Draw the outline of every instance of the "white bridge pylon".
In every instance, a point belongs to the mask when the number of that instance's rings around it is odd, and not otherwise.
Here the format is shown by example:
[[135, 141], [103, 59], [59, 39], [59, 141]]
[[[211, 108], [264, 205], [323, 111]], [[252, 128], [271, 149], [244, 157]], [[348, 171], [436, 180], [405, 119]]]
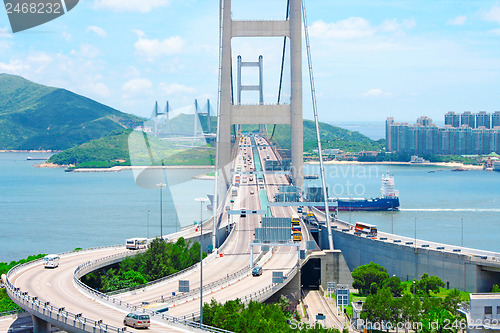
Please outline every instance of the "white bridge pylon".
[[[292, 174], [295, 185], [303, 186], [303, 133], [302, 90], [302, 12], [300, 0], [290, 0], [288, 19], [275, 21], [253, 20], [233, 20], [231, 16], [231, 0], [221, 0], [221, 37], [219, 109], [218, 145], [217, 156], [219, 166], [229, 165], [231, 161], [231, 125], [254, 124], [286, 124], [291, 125]], [[234, 104], [232, 100], [231, 42], [233, 37], [288, 37], [290, 44], [290, 71], [291, 101], [289, 105], [277, 104], [268, 104], [248, 105]]]

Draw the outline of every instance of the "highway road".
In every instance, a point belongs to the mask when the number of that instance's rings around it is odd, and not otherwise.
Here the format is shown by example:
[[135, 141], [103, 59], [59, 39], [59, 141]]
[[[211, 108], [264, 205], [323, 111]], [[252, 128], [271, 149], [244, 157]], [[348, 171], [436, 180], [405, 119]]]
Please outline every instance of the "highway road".
[[[11, 282], [17, 287], [31, 295], [35, 295], [41, 300], [57, 307], [64, 307], [66, 311], [72, 312], [77, 314], [80, 313], [85, 317], [97, 320], [103, 319], [103, 323], [119, 327], [123, 327], [123, 318], [126, 314], [126, 311], [110, 307], [84, 295], [77, 290], [73, 284], [73, 275], [75, 270], [79, 265], [91, 260], [99, 259], [107, 256], [114, 255], [125, 252], [130, 252], [124, 247], [117, 248], [106, 248], [101, 250], [88, 252], [76, 252], [72, 254], [62, 255], [59, 267], [52, 269], [46, 269], [40, 264], [20, 271], [11, 277]], [[176, 329], [167, 325], [153, 322], [150, 330], [156, 332], [183, 332], [183, 330]], [[129, 331], [135, 331], [131, 327]]]
[[[228, 243], [221, 252], [222, 256], [217, 257], [204, 265], [204, 286], [216, 283], [236, 272], [246, 269], [245, 274], [220, 285], [218, 290], [214, 289], [204, 296], [204, 301], [208, 302], [213, 298], [220, 302], [252, 295], [264, 288], [272, 285], [272, 271], [288, 273], [297, 265], [297, 249], [293, 247], [280, 247], [272, 249], [272, 253], [264, 257], [263, 274], [258, 277], [253, 277], [249, 274], [250, 254], [250, 244], [254, 239], [254, 229], [260, 225], [261, 216], [249, 214], [245, 217], [234, 215], [229, 217], [225, 211], [222, 218], [225, 223], [234, 223], [234, 231]], [[73, 275], [77, 267], [86, 262], [121, 253], [131, 253], [123, 247], [116, 247], [84, 252], [78, 252], [62, 255], [59, 268], [53, 269], [45, 269], [40, 265], [32, 265], [10, 276], [10, 281], [17, 287], [31, 295], [56, 307], [65, 308], [65, 310], [95, 320], [102, 320], [106, 324], [122, 327], [126, 310], [115, 307], [82, 293], [73, 285]], [[171, 306], [167, 314], [175, 316], [186, 316], [199, 311], [199, 295], [181, 300], [176, 303], [168, 302], [161, 304], [157, 303], [161, 298], [165, 299], [177, 291], [178, 282], [169, 281], [144, 288], [139, 291], [118, 296], [124, 301], [141, 306], [148, 302], [147, 308]], [[255, 175], [242, 182], [238, 188], [238, 196], [228, 197], [223, 207], [229, 206], [233, 209], [261, 210], [257, 179]], [[251, 171], [255, 166], [254, 161], [243, 160], [243, 154], [254, 156], [251, 145], [253, 141], [248, 137], [243, 137], [233, 166], [235, 171], [240, 163], [242, 171]], [[287, 177], [278, 175], [266, 175], [264, 187], [268, 194], [268, 198], [272, 199], [279, 185], [288, 185]], [[193, 269], [180, 278], [190, 281], [191, 290], [200, 287], [200, 278], [199, 269]], [[185, 330], [152, 320], [151, 332], [179, 332]], [[272, 207], [272, 215], [280, 217], [291, 216], [291, 208]], [[197, 234], [194, 226], [190, 229], [182, 233], [187, 237]], [[264, 148], [258, 152], [263, 166], [264, 159]], [[258, 255], [260, 249], [256, 248], [253, 254]], [[267, 141], [261, 139], [262, 144], [268, 145]], [[271, 159], [278, 158], [273, 153]], [[207, 233], [211, 229], [206, 227]], [[135, 330], [129, 327], [130, 332]]]
[[[270, 259], [263, 263], [263, 275], [258, 277], [251, 276], [249, 267], [250, 263], [250, 245], [254, 239], [255, 228], [260, 225], [261, 215], [246, 214], [246, 217], [231, 214], [230, 219], [235, 226], [231, 240], [222, 251], [223, 256], [215, 259], [203, 266], [203, 282], [204, 286], [226, 279], [232, 273], [246, 269], [246, 274], [216, 286], [213, 290], [207, 289], [204, 295], [204, 302], [209, 302], [212, 298], [221, 303], [238, 297], [243, 299], [247, 296], [257, 292], [267, 286], [272, 286], [272, 271], [281, 271], [285, 274], [296, 266], [298, 257], [296, 248], [286, 247], [280, 247], [275, 249]], [[190, 318], [199, 313], [199, 293], [179, 299], [178, 286], [178, 280], [189, 280], [190, 289], [200, 289], [200, 270], [195, 270], [186, 275], [154, 286], [133, 294], [124, 295], [119, 298], [133, 304], [142, 305], [144, 301], [149, 304], [145, 306], [150, 309], [164, 309], [168, 307], [168, 314], [174, 316], [186, 316]], [[238, 195], [228, 197], [223, 207], [229, 206], [231, 210], [258, 210], [262, 209], [258, 193], [259, 189], [256, 175], [249, 175], [241, 174], [239, 187], [236, 187]], [[234, 171], [241, 167], [241, 172], [251, 172], [256, 165], [252, 160], [254, 155], [251, 138], [244, 136], [237, 151], [237, 155], [233, 167]], [[273, 216], [290, 216], [288, 212], [282, 207], [273, 208]], [[255, 258], [259, 253], [260, 248], [256, 247], [254, 251]], [[289, 183], [284, 178], [279, 182], [284, 185]], [[275, 190], [275, 186], [268, 186], [268, 192]], [[227, 212], [221, 218], [227, 220]], [[173, 298], [171, 294], [175, 292], [178, 297]], [[234, 181], [237, 175], [232, 175]], [[264, 154], [260, 154], [262, 160]], [[246, 181], [242, 178], [246, 177]]]
[[[341, 315], [337, 315], [336, 312], [335, 305], [321, 295], [320, 291], [316, 290], [303, 290], [304, 295], [303, 302], [306, 307], [307, 314], [309, 318], [309, 324], [312, 325], [318, 323], [325, 327], [332, 328], [338, 328], [341, 332], [346, 322], [345, 316]], [[326, 318], [323, 320], [317, 320], [316, 317], [318, 314], [323, 314]]]

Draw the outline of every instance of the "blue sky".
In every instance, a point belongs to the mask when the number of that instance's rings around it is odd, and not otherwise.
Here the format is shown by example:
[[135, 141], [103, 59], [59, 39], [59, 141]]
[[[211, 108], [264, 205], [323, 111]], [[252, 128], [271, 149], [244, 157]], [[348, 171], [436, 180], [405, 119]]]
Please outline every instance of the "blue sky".
[[[440, 122], [447, 111], [500, 111], [499, 95], [500, 79], [500, 2], [484, 0], [414, 0], [410, 1], [348, 0], [306, 0], [320, 120], [331, 122], [352, 120], [383, 121], [388, 116], [394, 116], [397, 120], [414, 121], [419, 115], [427, 115]], [[203, 100], [209, 98], [215, 106], [217, 93], [218, 49], [218, 0], [82, 0], [74, 9], [56, 20], [26, 31], [12, 34], [5, 10], [0, 10], [0, 72], [17, 74], [39, 83], [68, 89], [123, 111], [149, 117], [156, 99], [162, 106], [168, 100], [175, 109], [190, 104], [196, 98]], [[245, 61], [255, 61], [261, 53], [264, 57], [265, 103], [274, 103], [276, 98], [282, 38], [235, 39], [233, 43], [233, 59], [240, 53]], [[272, 19], [285, 17], [286, 1], [233, 0], [233, 19]], [[304, 54], [304, 118], [312, 118], [305, 52]], [[256, 74], [249, 69], [245, 69], [243, 83], [256, 84]], [[244, 101], [257, 102], [257, 96], [247, 95]]]

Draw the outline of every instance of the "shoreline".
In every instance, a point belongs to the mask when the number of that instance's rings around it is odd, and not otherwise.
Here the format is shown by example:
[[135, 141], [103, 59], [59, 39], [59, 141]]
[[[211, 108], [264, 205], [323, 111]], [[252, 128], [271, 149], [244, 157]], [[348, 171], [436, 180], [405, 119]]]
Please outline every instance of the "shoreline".
[[58, 153], [63, 151], [55, 150], [0, 150], [0, 153]]
[[[465, 170], [483, 170], [483, 165], [469, 165], [458, 162], [428, 162], [422, 163], [400, 162], [389, 161], [377, 162], [371, 162], [349, 161], [325, 161], [324, 164], [327, 165], [390, 165], [413, 166], [432, 166], [452, 168], [457, 168]], [[304, 164], [319, 164], [318, 160], [313, 162], [304, 162]]]
[[155, 169], [187, 169], [185, 168], [194, 169], [213, 169], [213, 166], [116, 166], [109, 168], [79, 168], [71, 170], [70, 172], [118, 172], [130, 170]]
[[[400, 162], [387, 161], [381, 162], [371, 162], [349, 161], [325, 161], [324, 165], [389, 165], [412, 166], [431, 166], [449, 168], [453, 168], [463, 170], [484, 170], [482, 165], [469, 165], [458, 162], [428, 162], [422, 163]], [[116, 166], [109, 168], [79, 168], [67, 171], [72, 172], [119, 172], [129, 170], [152, 169], [182, 169], [186, 168], [193, 169], [214, 169], [214, 166], [182, 165], [184, 166]], [[34, 167], [41, 168], [67, 168], [75, 166], [73, 165], [59, 165], [51, 163], [41, 163], [39, 164], [35, 164]], [[212, 180], [215, 176], [199, 175], [196, 179]], [[317, 161], [311, 161], [303, 163], [306, 165], [316, 165], [320, 163]]]

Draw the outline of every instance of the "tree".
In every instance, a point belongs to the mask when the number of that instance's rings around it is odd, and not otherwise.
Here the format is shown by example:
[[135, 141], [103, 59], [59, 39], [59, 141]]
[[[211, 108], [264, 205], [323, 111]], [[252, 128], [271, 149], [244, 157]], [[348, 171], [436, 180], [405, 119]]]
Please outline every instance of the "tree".
[[461, 302], [461, 295], [459, 291], [455, 288], [447, 294], [442, 303], [443, 307], [453, 315], [456, 316], [459, 314], [458, 311], [459, 305]]
[[437, 293], [438, 292], [440, 287], [444, 287], [444, 283], [439, 277], [435, 276], [430, 276], [426, 273], [424, 273], [419, 281], [416, 282], [416, 291], [419, 295], [423, 296], [425, 295], [429, 295], [430, 291]]
[[394, 322], [394, 320], [397, 316], [397, 303], [395, 301], [389, 288], [384, 288], [377, 293], [368, 295], [363, 305], [363, 310], [361, 314], [361, 319], [374, 323], [390, 322]]
[[[353, 284], [353, 288], [358, 289], [362, 295], [367, 295], [371, 293], [372, 287], [375, 292], [379, 289], [383, 288], [385, 280], [389, 278], [389, 275], [384, 267], [372, 262], [368, 263], [370, 264], [360, 266], [353, 270], [352, 275], [354, 280]], [[371, 286], [374, 282], [377, 288]]]
[[401, 283], [401, 281], [399, 277], [393, 276], [387, 279], [386, 279], [384, 283], [384, 287], [386, 287], [390, 289], [393, 296], [394, 297], [401, 297], [401, 295], [404, 289], [404, 287]]
[[293, 329], [288, 322], [289, 317], [281, 308], [285, 302], [283, 301], [276, 304], [263, 304], [252, 301], [246, 306], [238, 299], [221, 304], [212, 299], [210, 303], [205, 303], [203, 309], [205, 324], [238, 333], [260, 333], [264, 332], [289, 333], [293, 332], [318, 333], [341, 333], [336, 329], [327, 329], [317, 325], [313, 327], [305, 327]]
[[500, 293], [500, 287], [496, 284], [495, 283], [492, 287], [492, 288], [491, 292], [494, 293]]

